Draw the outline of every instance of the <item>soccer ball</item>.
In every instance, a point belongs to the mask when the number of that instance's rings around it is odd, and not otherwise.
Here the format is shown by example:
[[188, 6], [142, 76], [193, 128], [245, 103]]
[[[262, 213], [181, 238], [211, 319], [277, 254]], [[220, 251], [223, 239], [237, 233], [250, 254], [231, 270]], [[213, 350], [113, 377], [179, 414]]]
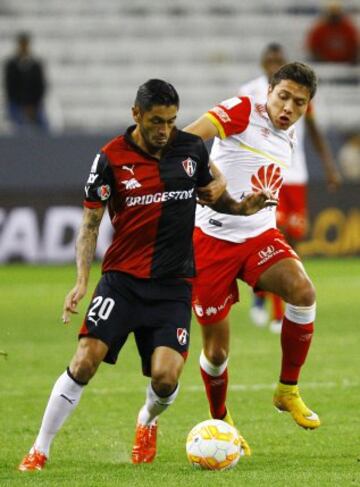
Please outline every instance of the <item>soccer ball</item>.
[[209, 470], [223, 470], [232, 468], [236, 465], [243, 453], [240, 442], [239, 434], [236, 428], [223, 421], [215, 419], [210, 419], [197, 424], [188, 435], [186, 443], [186, 452], [189, 461], [194, 467]]

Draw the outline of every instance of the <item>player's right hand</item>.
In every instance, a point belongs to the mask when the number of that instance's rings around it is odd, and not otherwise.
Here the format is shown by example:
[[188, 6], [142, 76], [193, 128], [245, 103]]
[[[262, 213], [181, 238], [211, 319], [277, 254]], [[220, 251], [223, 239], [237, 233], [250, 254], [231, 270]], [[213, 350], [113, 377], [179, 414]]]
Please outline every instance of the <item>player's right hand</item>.
[[79, 302], [84, 296], [87, 290], [86, 286], [82, 284], [76, 284], [74, 288], [66, 295], [63, 308], [62, 321], [66, 324], [70, 322], [70, 315], [78, 313], [76, 309]]

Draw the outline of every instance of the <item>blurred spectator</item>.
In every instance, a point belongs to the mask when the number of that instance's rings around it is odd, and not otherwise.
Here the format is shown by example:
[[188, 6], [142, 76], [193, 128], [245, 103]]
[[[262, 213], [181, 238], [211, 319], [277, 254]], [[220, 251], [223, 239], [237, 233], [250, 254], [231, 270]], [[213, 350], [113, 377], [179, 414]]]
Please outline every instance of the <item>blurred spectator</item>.
[[343, 11], [339, 2], [330, 2], [321, 18], [316, 22], [309, 32], [306, 41], [312, 60], [323, 62], [356, 63], [358, 59], [359, 39], [359, 34], [356, 26], [348, 16]]
[[338, 157], [340, 166], [345, 179], [349, 181], [360, 181], [360, 132], [349, 137], [345, 143], [340, 150]]
[[42, 63], [34, 57], [31, 52], [31, 36], [27, 33], [18, 33], [16, 40], [16, 50], [15, 55], [11, 57], [6, 61], [4, 71], [4, 80], [7, 108], [9, 117], [12, 123], [19, 129], [31, 127], [36, 127], [47, 131], [47, 123], [43, 108], [43, 102], [46, 89], [46, 83], [43, 70]]

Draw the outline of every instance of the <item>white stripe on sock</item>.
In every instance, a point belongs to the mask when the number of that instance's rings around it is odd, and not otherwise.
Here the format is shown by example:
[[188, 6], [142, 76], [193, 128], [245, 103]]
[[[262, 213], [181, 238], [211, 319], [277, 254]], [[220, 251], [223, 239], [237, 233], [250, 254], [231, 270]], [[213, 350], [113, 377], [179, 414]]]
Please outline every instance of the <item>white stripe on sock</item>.
[[314, 322], [316, 314], [316, 303], [310, 306], [297, 306], [286, 303], [285, 311], [285, 315], [287, 319], [297, 324], [301, 325], [308, 324]]
[[200, 356], [199, 363], [200, 361], [200, 367], [208, 374], [213, 377], [216, 377], [221, 376], [226, 369], [228, 364], [228, 359], [225, 360], [222, 365], [217, 366], [213, 364], [209, 361], [205, 355], [204, 351], [202, 349]]

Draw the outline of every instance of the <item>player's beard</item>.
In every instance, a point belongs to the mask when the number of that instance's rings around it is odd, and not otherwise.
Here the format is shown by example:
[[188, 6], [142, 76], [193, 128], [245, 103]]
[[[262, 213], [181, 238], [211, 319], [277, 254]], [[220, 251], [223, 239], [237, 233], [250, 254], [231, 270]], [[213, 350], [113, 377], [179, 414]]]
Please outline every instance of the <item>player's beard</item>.
[[151, 136], [149, 131], [142, 125], [140, 125], [140, 132], [147, 149], [147, 151], [151, 154], [157, 153], [158, 152], [164, 149], [167, 145], [170, 139], [170, 137], [168, 138], [164, 144], [156, 144], [156, 142], [151, 140]]

